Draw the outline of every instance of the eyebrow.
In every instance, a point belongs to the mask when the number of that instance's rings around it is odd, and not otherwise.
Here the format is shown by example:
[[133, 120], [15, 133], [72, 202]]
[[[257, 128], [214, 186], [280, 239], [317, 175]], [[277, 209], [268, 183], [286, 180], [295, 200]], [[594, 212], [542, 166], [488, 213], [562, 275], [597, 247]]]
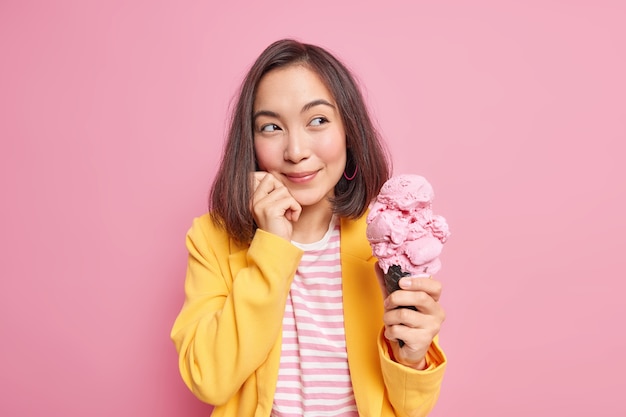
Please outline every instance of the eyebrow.
[[[332, 109], [336, 110], [336, 106], [324, 99], [316, 99], [304, 105], [301, 110], [301, 114], [309, 110], [314, 107], [321, 105], [327, 106], [332, 108]], [[275, 118], [279, 118], [279, 114], [275, 112], [267, 110], [259, 110], [253, 114], [253, 120], [260, 116], [266, 116]]]
[[336, 107], [325, 99], [318, 99], [304, 105], [301, 111], [301, 113], [303, 113], [307, 111], [316, 106], [323, 105], [331, 107], [332, 109], [336, 109]]

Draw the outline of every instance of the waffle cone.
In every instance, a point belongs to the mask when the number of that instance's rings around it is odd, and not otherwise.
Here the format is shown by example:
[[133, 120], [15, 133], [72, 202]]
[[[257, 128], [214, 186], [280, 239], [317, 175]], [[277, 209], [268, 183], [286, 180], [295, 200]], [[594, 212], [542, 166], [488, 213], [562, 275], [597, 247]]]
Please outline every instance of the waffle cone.
[[403, 277], [412, 275], [411, 273], [406, 271], [402, 271], [401, 267], [398, 265], [391, 265], [388, 270], [384, 277], [385, 286], [389, 294], [395, 291], [400, 289], [399, 284], [399, 280]]

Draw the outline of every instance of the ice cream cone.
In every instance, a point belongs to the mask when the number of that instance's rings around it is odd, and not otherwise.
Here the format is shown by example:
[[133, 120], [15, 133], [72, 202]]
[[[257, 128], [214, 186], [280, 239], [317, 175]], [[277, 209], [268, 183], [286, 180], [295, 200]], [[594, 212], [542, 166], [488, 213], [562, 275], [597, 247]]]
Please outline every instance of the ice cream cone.
[[384, 276], [384, 280], [386, 289], [389, 294], [395, 291], [400, 289], [399, 284], [399, 280], [403, 277], [412, 275], [411, 273], [406, 271], [402, 271], [402, 268], [398, 265], [391, 265], [388, 270], [388, 271]]
[[[403, 271], [399, 265], [391, 265], [388, 270], [384, 275], [384, 281], [387, 292], [390, 294], [395, 291], [400, 289], [399, 284], [399, 280], [403, 277], [413, 275], [409, 272]], [[417, 311], [417, 309], [413, 306], [404, 306], [398, 308], [408, 308]], [[404, 340], [398, 340], [400, 347], [404, 346]]]
[[[368, 214], [366, 235], [371, 245], [373, 254], [378, 258], [380, 268], [384, 273], [384, 281], [386, 289], [389, 294], [399, 289], [399, 280], [406, 276], [428, 276], [436, 273], [442, 267], [439, 259], [444, 243], [450, 234], [446, 220], [441, 216], [432, 213], [432, 203], [434, 193], [432, 187], [425, 178], [417, 175], [400, 175], [389, 179], [382, 187]], [[408, 308], [417, 311], [415, 306], [397, 307]], [[398, 340], [401, 347], [405, 344], [402, 340]]]

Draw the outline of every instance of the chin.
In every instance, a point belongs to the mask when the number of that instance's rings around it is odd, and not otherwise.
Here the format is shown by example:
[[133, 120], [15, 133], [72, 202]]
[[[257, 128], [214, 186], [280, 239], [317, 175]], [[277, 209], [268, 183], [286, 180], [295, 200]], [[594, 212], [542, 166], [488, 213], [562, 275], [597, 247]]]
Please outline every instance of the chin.
[[322, 196], [318, 196], [314, 197], [309, 193], [307, 194], [305, 190], [302, 196], [294, 195], [294, 197], [299, 204], [303, 207], [307, 207], [314, 206], [321, 204], [326, 203], [330, 205], [329, 199], [331, 198], [333, 194], [332, 192]]

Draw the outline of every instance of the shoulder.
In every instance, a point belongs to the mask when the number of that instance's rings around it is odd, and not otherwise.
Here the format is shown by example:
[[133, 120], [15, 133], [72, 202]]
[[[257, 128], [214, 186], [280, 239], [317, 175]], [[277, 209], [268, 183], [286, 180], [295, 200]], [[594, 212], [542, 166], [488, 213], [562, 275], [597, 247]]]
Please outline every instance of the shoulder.
[[222, 231], [226, 233], [220, 226], [220, 225], [215, 222], [210, 212], [204, 214], [193, 219], [190, 231], [200, 231], [200, 230], [213, 233], [218, 233]]
[[211, 247], [213, 251], [225, 250], [230, 252], [242, 249], [248, 245], [239, 245], [234, 241], [223, 227], [213, 219], [210, 213], [206, 213], [193, 219], [192, 224], [187, 233], [187, 244], [200, 249]]
[[224, 229], [220, 225], [216, 223], [210, 213], [206, 213], [201, 216], [197, 217], [193, 219], [192, 224], [187, 233], [187, 235], [191, 237], [210, 236], [214, 238], [228, 238], [228, 235]]

